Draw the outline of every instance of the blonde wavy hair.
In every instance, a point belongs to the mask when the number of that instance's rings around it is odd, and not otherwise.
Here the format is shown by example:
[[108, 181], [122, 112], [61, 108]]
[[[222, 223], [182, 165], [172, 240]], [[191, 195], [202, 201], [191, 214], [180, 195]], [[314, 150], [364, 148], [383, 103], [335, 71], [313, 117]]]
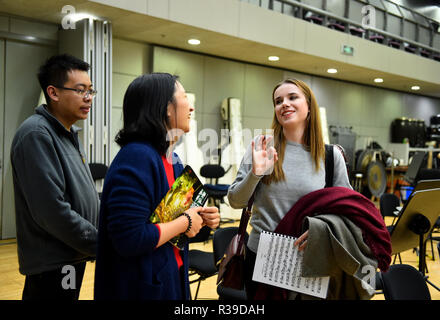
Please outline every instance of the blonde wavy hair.
[[[286, 79], [275, 86], [272, 93], [272, 100], [275, 109], [274, 93], [281, 85], [288, 84], [292, 84], [298, 87], [304, 94], [310, 111], [308, 116], [303, 138], [303, 143], [307, 150], [310, 151], [315, 167], [316, 172], [320, 169], [321, 160], [325, 160], [325, 146], [322, 133], [320, 114], [319, 107], [313, 92], [309, 86], [301, 80], [293, 79]], [[286, 143], [286, 139], [283, 133], [283, 128], [279, 122], [274, 111], [274, 115], [271, 128], [272, 128], [274, 136], [274, 146], [278, 154], [278, 161], [274, 164], [274, 169], [270, 175], [267, 175], [262, 179], [263, 183], [268, 184], [275, 182], [285, 181], [285, 176], [282, 167]]]

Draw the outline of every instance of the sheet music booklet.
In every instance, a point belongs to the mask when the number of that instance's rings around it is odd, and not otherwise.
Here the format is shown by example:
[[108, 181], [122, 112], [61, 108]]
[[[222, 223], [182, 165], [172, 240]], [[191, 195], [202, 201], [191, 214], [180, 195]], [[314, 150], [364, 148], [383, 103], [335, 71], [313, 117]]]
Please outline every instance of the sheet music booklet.
[[253, 274], [253, 280], [297, 292], [326, 299], [330, 277], [316, 277], [312, 278], [300, 276], [302, 267], [303, 251], [298, 251], [298, 247], [294, 246], [296, 238], [289, 236], [263, 231], [260, 237], [255, 266]]

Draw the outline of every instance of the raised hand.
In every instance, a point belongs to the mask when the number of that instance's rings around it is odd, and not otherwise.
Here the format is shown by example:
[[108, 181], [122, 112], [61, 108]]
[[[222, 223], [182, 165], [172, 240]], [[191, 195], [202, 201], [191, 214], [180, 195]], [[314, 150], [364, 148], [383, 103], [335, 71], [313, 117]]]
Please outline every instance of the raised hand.
[[271, 174], [275, 163], [278, 159], [277, 153], [275, 149], [272, 145], [273, 137], [261, 135], [256, 140], [252, 140], [252, 172], [256, 175], [260, 176], [263, 175], [267, 175]]

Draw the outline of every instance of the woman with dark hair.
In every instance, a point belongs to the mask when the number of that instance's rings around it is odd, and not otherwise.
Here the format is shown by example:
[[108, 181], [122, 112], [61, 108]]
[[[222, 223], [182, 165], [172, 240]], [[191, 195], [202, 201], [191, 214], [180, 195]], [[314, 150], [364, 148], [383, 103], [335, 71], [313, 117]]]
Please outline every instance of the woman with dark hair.
[[150, 217], [177, 177], [181, 174], [183, 167], [177, 155], [169, 152], [176, 141], [173, 131], [184, 133], [189, 131], [190, 113], [195, 110], [189, 103], [184, 89], [176, 77], [165, 73], [153, 73], [138, 77], [129, 86], [124, 96], [123, 109], [123, 128], [116, 137], [116, 141], [121, 147], [106, 175], [102, 196], [98, 233], [98, 248], [95, 275], [95, 299], [149, 299], [182, 300], [190, 298], [188, 275], [188, 243], [180, 250], [168, 241], [183, 233], [188, 237], [194, 237], [204, 225], [213, 228], [217, 227], [220, 220], [217, 207], [196, 207], [188, 209], [179, 217], [170, 222], [154, 224], [150, 223]]
[[[246, 206], [253, 192], [255, 191], [251, 222], [252, 230], [250, 234], [246, 249], [245, 274], [245, 282], [248, 299], [255, 298], [257, 283], [252, 280], [252, 272], [254, 265], [261, 231], [273, 232], [286, 214], [299, 199], [310, 192], [324, 188], [325, 184], [325, 146], [321, 128], [319, 108], [313, 93], [307, 84], [299, 80], [293, 79], [286, 79], [274, 87], [272, 97], [274, 114], [272, 123], [273, 137], [259, 136], [252, 141], [245, 154], [235, 180], [229, 189], [228, 198], [231, 206], [235, 208], [242, 208]], [[343, 156], [338, 149], [334, 147], [334, 171], [333, 186], [339, 186], [351, 189]], [[304, 249], [307, 242], [307, 231], [296, 242], [301, 243], [300, 250]]]

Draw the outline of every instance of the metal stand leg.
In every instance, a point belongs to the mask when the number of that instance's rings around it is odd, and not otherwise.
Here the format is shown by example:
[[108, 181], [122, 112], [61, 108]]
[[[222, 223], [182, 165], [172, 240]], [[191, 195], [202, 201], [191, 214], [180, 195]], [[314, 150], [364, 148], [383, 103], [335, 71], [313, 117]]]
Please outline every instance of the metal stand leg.
[[197, 298], [200, 286], [201, 282], [202, 281], [198, 281], [198, 286], [197, 287], [195, 296], [194, 300], [197, 300]]
[[423, 239], [424, 234], [419, 234], [419, 270], [422, 274], [423, 275], [426, 282], [439, 291], [440, 291], [440, 288], [439, 288], [431, 282], [428, 280], [428, 276], [425, 275], [425, 271], [428, 272], [428, 271], [425, 259], [426, 259], [426, 244], [424, 240]]
[[427, 276], [425, 276], [425, 281], [437, 290], [440, 291], [440, 288], [439, 288], [430, 281], [429, 281]]
[[435, 288], [440, 291], [440, 289], [433, 284], [428, 280], [428, 276], [425, 275], [425, 272], [427, 272], [426, 259], [426, 243], [424, 240], [424, 235], [429, 231], [430, 227], [430, 223], [428, 219], [424, 215], [420, 214], [416, 214], [408, 226], [409, 229], [419, 236], [419, 248], [418, 252], [419, 262], [419, 271], [423, 276], [426, 282], [433, 286]]

